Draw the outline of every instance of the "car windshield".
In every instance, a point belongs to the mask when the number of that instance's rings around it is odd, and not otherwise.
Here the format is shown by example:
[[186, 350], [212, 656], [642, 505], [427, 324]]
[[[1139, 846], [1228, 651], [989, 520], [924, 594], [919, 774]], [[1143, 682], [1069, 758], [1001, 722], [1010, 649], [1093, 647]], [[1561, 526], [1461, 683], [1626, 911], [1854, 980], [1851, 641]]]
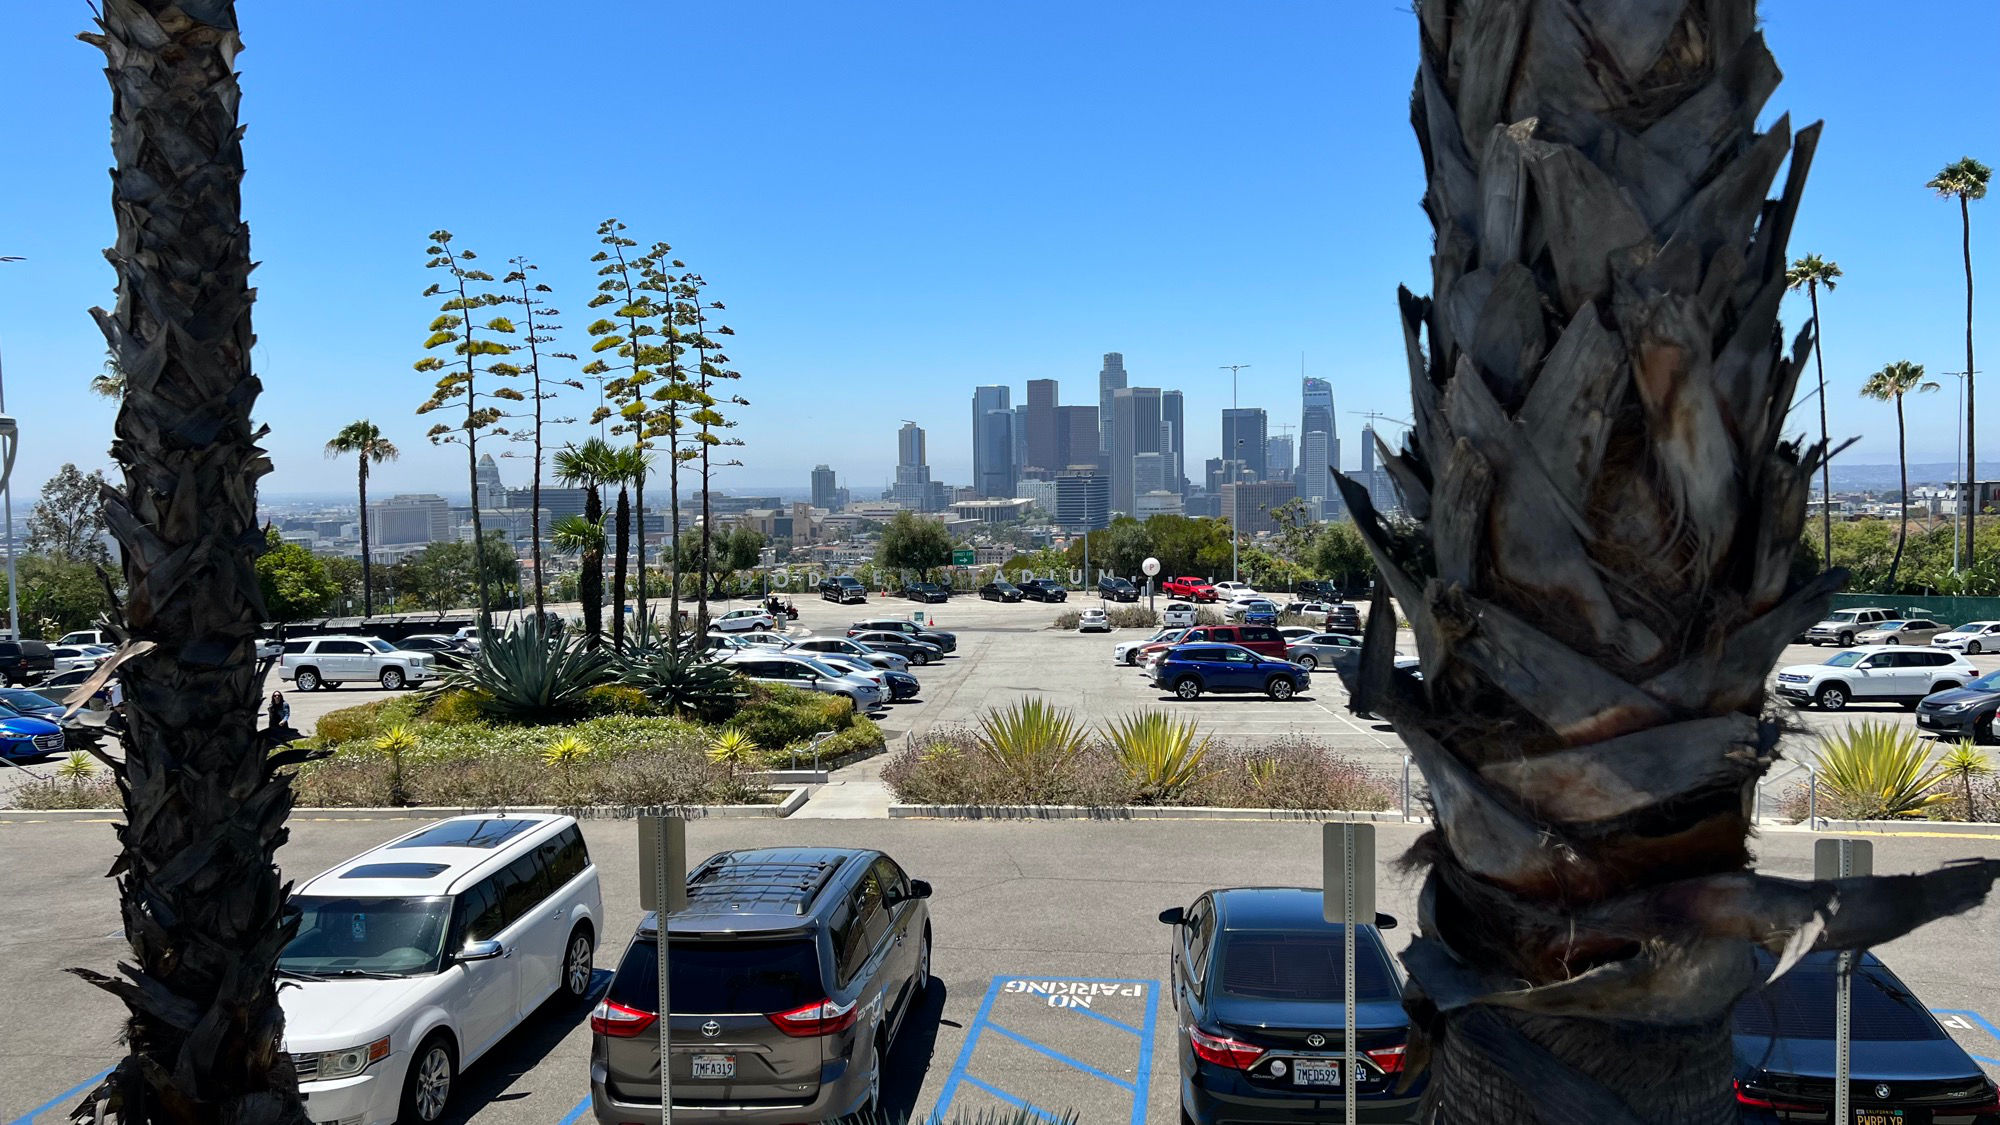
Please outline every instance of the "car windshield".
[[386, 653], [395, 651], [394, 646], [383, 640], [370, 638], [365, 642], [370, 648], [379, 653]]
[[450, 915], [450, 900], [442, 897], [384, 898], [355, 898], [294, 895], [291, 903], [302, 912], [298, 933], [280, 954], [277, 965], [279, 971], [310, 977], [390, 975], [411, 976], [438, 972]]
[[1967, 685], [1967, 689], [1982, 691], [2000, 691], [2000, 671], [1996, 671], [1977, 678]]
[[812, 659], [801, 656], [797, 658], [798, 662], [811, 668], [824, 676], [833, 677], [839, 677], [850, 674], [848, 670], [843, 668], [837, 668], [831, 664], [818, 659]]
[[1856, 665], [1863, 658], [1865, 654], [1853, 651], [1848, 651], [1835, 654], [1824, 662], [1824, 666], [1839, 667], [1850, 667]]
[[21, 690], [0, 690], [0, 702], [11, 708], [18, 709], [35, 709], [63, 706], [55, 701], [31, 691]]
[[[1323, 931], [1305, 932], [1265, 931], [1223, 931], [1217, 980], [1222, 993], [1243, 998], [1341, 1003], [1344, 998], [1344, 935], [1336, 925]], [[1356, 995], [1361, 1002], [1394, 1000], [1399, 992], [1382, 958], [1364, 943], [1356, 949]]]
[[1883, 621], [1875, 627], [1884, 631], [1891, 631], [1903, 628], [1908, 623], [1901, 620]]

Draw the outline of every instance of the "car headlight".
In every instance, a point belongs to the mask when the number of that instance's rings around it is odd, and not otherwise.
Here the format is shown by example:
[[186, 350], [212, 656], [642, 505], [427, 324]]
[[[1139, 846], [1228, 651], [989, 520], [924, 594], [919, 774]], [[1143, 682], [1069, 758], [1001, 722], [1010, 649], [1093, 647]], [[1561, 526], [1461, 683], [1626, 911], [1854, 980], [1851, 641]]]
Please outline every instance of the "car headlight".
[[390, 1052], [390, 1039], [385, 1037], [371, 1043], [339, 1051], [323, 1052], [319, 1055], [318, 1077], [323, 1080], [350, 1077], [362, 1073], [375, 1063], [387, 1057]]
[[1967, 701], [1946, 705], [1938, 709], [1948, 712], [1962, 712], [1977, 706], [1977, 701]]

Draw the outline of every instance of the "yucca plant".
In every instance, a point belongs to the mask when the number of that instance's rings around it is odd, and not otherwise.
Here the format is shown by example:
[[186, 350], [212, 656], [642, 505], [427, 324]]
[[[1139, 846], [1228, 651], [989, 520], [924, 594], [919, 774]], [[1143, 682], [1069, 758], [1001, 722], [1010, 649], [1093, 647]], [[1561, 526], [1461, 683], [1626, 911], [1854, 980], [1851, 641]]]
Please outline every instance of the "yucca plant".
[[541, 752], [541, 760], [544, 765], [558, 769], [567, 769], [587, 759], [594, 750], [588, 743], [573, 734], [566, 734], [551, 741]]
[[403, 754], [420, 746], [420, 738], [405, 725], [398, 724], [378, 736], [372, 744], [376, 750], [388, 754], [391, 765], [389, 803], [393, 806], [402, 806], [410, 803], [403, 775]]
[[988, 711], [981, 719], [976, 739], [981, 751], [1019, 782], [1022, 794], [1030, 800], [1045, 792], [1088, 742], [1088, 735], [1071, 713], [1032, 696], [1007, 708]]
[[90, 778], [94, 771], [93, 760], [88, 753], [76, 752], [68, 755], [65, 761], [57, 770], [57, 776], [73, 786], [77, 785]]
[[761, 749], [755, 739], [745, 732], [735, 729], [725, 729], [712, 738], [707, 750], [709, 761], [725, 766], [731, 787], [735, 785], [739, 770], [758, 764]]
[[532, 621], [520, 621], [502, 633], [491, 635], [474, 655], [440, 669], [439, 690], [464, 689], [478, 693], [479, 706], [492, 716], [517, 721], [544, 721], [571, 715], [581, 707], [588, 689], [611, 678], [611, 656], [607, 652], [587, 648], [582, 640], [552, 635]]
[[1163, 711], [1140, 712], [1107, 724], [1103, 735], [1138, 788], [1138, 799], [1143, 803], [1169, 802], [1200, 777], [1214, 740], [1201, 734], [1196, 723], [1175, 718]]
[[1942, 765], [1930, 762], [1931, 746], [1911, 731], [1883, 722], [1865, 721], [1849, 725], [1835, 735], [1822, 736], [1818, 756], [1820, 782], [1847, 816], [1857, 819], [1889, 819], [1921, 816], [1928, 809], [1951, 798], [1937, 788], [1946, 775]]
[[1961, 786], [1965, 809], [1965, 820], [1976, 821], [1978, 817], [1973, 797], [1972, 782], [1974, 777], [1985, 776], [1992, 772], [1992, 764], [1987, 754], [1979, 749], [1970, 741], [1961, 741], [1937, 762], [1943, 777], [1954, 779]]
[[730, 718], [745, 697], [742, 679], [727, 667], [709, 660], [707, 653], [691, 645], [666, 643], [627, 648], [617, 656], [614, 672], [617, 682], [643, 691], [649, 699], [667, 711], [706, 722], [717, 722]]

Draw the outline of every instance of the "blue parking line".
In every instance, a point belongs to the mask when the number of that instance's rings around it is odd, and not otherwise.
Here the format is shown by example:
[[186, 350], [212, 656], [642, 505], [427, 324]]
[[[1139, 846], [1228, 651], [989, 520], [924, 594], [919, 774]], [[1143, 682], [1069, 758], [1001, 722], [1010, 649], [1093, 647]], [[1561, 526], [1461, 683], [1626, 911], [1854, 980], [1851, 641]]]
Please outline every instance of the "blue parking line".
[[960, 1084], [967, 1077], [965, 1072], [975, 1050], [981, 1031], [986, 1027], [992, 1006], [999, 993], [1003, 977], [995, 976], [992, 981], [973, 1022], [969, 1027], [966, 1040], [939, 1096], [939, 1100], [928, 1120], [932, 1125], [939, 1125], [950, 1108]]
[[6, 1125], [32, 1125], [35, 1118], [57, 1107], [61, 1104], [81, 1094], [104, 1079], [114, 1069], [108, 1067], [102, 1071], [56, 1096], [22, 1116], [11, 1121]]
[[1131, 1121], [1131, 1125], [1144, 1125], [1146, 1102], [1145, 1090], [1149, 1087], [1158, 1010], [1159, 987], [1155, 985], [1147, 989], [1148, 1004], [1144, 1031], [1141, 1042], [1136, 1078], [1139, 1086], [1135, 1096]]
[[1031, 1114], [1054, 1125], [1062, 1125], [1062, 1119], [1054, 1114], [971, 1076], [966, 1076], [966, 1080], [976, 1087], [1020, 1110]]
[[986, 1027], [1000, 1035], [1059, 1062], [1114, 1084], [1128, 1091], [1137, 1093], [1137, 1087], [1132, 1083], [1108, 1073], [995, 1023], [989, 1022]]
[[[1990, 1036], [2000, 1041], [2000, 1029], [1978, 1012], [1970, 1010], [1932, 1009], [1932, 1015], [1945, 1015], [1962, 1017], [1973, 1021]], [[2000, 1068], [2000, 1060], [1973, 1053], [1972, 1057], [1978, 1062]]]

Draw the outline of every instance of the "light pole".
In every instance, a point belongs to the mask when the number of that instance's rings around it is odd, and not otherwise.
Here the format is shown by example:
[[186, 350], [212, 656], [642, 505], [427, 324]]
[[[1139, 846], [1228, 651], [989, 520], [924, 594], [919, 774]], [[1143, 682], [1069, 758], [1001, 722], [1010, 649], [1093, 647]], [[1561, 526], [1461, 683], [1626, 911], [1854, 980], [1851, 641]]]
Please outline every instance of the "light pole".
[[[1232, 376], [1232, 416], [1235, 425], [1240, 427], [1241, 420], [1233, 417], [1239, 408], [1237, 392], [1238, 386], [1238, 372], [1253, 365], [1241, 364], [1219, 365], [1219, 369], [1231, 370]], [[1238, 559], [1238, 530], [1233, 511], [1231, 515], [1232, 561], [1231, 582], [1240, 582]], [[1240, 466], [1242, 440], [1239, 433], [1236, 444], [1239, 457], [1232, 459]]]
[[0, 366], [0, 507], [5, 507], [0, 516], [5, 522], [4, 533], [0, 533], [0, 541], [4, 541], [8, 604], [8, 637], [19, 640], [18, 613], [18, 585], [11, 513], [11, 475], [18, 443], [18, 424], [12, 416], [5, 414], [4, 393], [4, 368]]

